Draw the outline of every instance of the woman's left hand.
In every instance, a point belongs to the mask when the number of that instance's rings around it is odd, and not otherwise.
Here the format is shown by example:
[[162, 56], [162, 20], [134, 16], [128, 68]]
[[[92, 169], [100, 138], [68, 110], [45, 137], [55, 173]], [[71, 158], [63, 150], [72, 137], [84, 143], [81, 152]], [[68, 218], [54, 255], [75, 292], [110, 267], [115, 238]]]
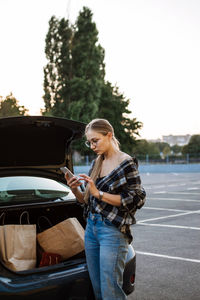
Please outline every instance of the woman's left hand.
[[95, 183], [94, 182], [91, 178], [92, 177], [90, 177], [85, 174], [79, 174], [79, 177], [88, 183], [88, 185], [90, 193], [91, 194], [96, 198], [99, 198], [99, 191], [96, 187]]

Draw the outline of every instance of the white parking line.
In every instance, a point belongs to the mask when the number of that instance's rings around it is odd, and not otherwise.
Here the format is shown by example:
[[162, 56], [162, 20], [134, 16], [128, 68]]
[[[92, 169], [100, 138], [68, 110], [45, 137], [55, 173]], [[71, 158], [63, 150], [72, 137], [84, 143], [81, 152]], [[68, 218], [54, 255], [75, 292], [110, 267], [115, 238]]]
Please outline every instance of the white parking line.
[[184, 199], [170, 198], [159, 198], [161, 197], [157, 198], [148, 197], [148, 200], [159, 200], [170, 201], [174, 201], [189, 202], [199, 202], [200, 204], [200, 200], [194, 200]]
[[174, 225], [158, 224], [142, 223], [141, 224], [139, 220], [136, 224], [137, 225], [151, 226], [158, 227], [162, 227], [173, 228], [184, 229], [199, 230], [200, 230], [200, 228], [198, 227], [192, 227], [184, 226]]
[[143, 209], [156, 210], [166, 211], [181, 212], [188, 212], [192, 210], [180, 210], [174, 209], [162, 208], [152, 207], [148, 207], [144, 206]]
[[161, 186], [158, 185], [153, 187], [156, 188], [162, 188], [166, 186], [167, 185], [159, 185]]
[[186, 261], [191, 262], [200, 263], [200, 260], [198, 259], [193, 259], [180, 257], [172, 256], [165, 255], [153, 253], [148, 252], [136, 251], [136, 254], [146, 255], [148, 256], [152, 256], [164, 258], [176, 260]]
[[154, 192], [154, 194], [158, 194], [162, 193], [163, 195], [163, 193], [168, 194], [173, 194], [188, 195], [200, 195], [200, 193], [192, 192], [174, 192], [164, 191], [160, 191], [158, 192]]
[[163, 186], [145, 186], [145, 189], [157, 189], [166, 187], [166, 185], [161, 185]]
[[[162, 188], [173, 187], [177, 187], [184, 186], [187, 184], [185, 183], [175, 183], [171, 184], [160, 185], [150, 186], [146, 186], [145, 189], [157, 189]], [[187, 190], [196, 190], [200, 189], [200, 187], [190, 187], [192, 188], [187, 188]], [[199, 183], [194, 182], [190, 184], [192, 184], [195, 185]]]
[[[187, 184], [185, 183], [178, 183], [176, 184], [169, 184], [157, 186], [146, 186], [145, 189], [158, 189], [162, 188], [175, 187], [185, 186]], [[191, 188], [187, 188], [187, 190], [199, 190], [200, 188], [200, 187], [189, 187]], [[157, 192], [155, 193], [159, 193], [161, 192]], [[174, 193], [176, 192], [172, 192], [170, 193]], [[192, 183], [195, 184], [197, 183]], [[166, 191], [161, 191], [164, 192]]]
[[193, 214], [198, 213], [200, 213], [200, 210], [196, 211], [194, 211], [186, 212], [178, 214], [171, 215], [167, 216], [160, 217], [148, 219], [139, 221], [140, 225], [142, 222], [146, 222], [158, 220], [170, 218], [177, 217], [185, 215]]
[[200, 184], [200, 181], [193, 181], [195, 182], [191, 182], [190, 184]]

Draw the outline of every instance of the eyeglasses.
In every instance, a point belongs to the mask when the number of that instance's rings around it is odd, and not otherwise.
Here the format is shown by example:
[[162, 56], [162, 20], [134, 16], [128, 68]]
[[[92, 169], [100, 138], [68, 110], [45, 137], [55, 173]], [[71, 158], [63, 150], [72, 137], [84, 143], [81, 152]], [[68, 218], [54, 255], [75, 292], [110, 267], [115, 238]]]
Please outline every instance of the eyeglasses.
[[94, 145], [96, 147], [97, 144], [99, 140], [92, 140], [89, 142], [90, 141], [85, 141], [85, 145], [89, 148], [91, 148], [91, 145]]

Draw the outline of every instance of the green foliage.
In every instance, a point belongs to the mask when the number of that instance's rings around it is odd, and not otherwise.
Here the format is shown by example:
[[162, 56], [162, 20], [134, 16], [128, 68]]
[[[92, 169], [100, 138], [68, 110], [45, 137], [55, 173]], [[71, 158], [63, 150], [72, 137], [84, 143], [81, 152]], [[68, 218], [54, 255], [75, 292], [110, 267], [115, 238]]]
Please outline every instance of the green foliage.
[[141, 155], [147, 155], [145, 154], [151, 155], [158, 156], [160, 155], [160, 151], [157, 144], [152, 142], [148, 142], [148, 141], [144, 139], [141, 139], [136, 141], [136, 144], [134, 148], [134, 154], [135, 152], [136, 156]]
[[148, 142], [148, 154], [151, 155], [159, 156], [160, 154], [160, 152], [158, 147], [155, 143], [151, 142]]
[[44, 94], [43, 98], [45, 103], [45, 109], [43, 112], [44, 115], [51, 115], [63, 117], [69, 117], [67, 108], [70, 102], [70, 90], [71, 68], [71, 56], [70, 51], [71, 45], [72, 31], [69, 26], [68, 19], [67, 22], [64, 18], [59, 21], [54, 15], [49, 22], [49, 30], [46, 37], [46, 43], [45, 52], [48, 62], [44, 70]]
[[165, 142], [155, 142], [155, 144], [158, 148], [160, 152], [163, 152], [164, 148], [169, 147], [171, 146], [167, 143]]
[[185, 154], [189, 153], [192, 154], [200, 154], [200, 135], [192, 135], [188, 144], [184, 146], [183, 147], [182, 153]]
[[28, 111], [24, 106], [20, 106], [18, 103], [18, 101], [10, 92], [10, 95], [9, 95], [4, 98], [0, 96], [0, 117], [16, 116], [25, 115], [26, 115]]
[[171, 146], [171, 149], [172, 151], [175, 155], [181, 153], [182, 151], [182, 146], [180, 146], [176, 144], [176, 145]]
[[72, 101], [69, 107], [70, 115], [72, 119], [79, 120], [88, 123], [89, 121], [97, 116], [98, 109], [101, 95], [101, 90], [103, 82], [104, 76], [104, 51], [100, 45], [97, 45], [98, 37], [98, 32], [95, 24], [92, 20], [92, 13], [89, 9], [84, 7], [79, 15], [75, 26], [75, 30], [73, 38], [72, 55], [72, 66], [73, 74], [71, 94], [71, 99]]
[[171, 154], [171, 149], [169, 145], [167, 145], [163, 148], [162, 155], [164, 159], [166, 156]]
[[[45, 108], [43, 112], [44, 115], [52, 115], [80, 121], [87, 123], [94, 118], [104, 118], [108, 119], [114, 128], [116, 136], [119, 140], [122, 146], [122, 150], [131, 153], [135, 142], [135, 136], [143, 124], [134, 118], [127, 117], [131, 113], [128, 109], [129, 101], [119, 91], [117, 87], [113, 87], [109, 82], [105, 82], [104, 50], [98, 43], [98, 31], [95, 24], [92, 20], [92, 13], [90, 9], [84, 7], [80, 13], [74, 26], [70, 25], [68, 21], [64, 19], [58, 20], [54, 15], [49, 22], [49, 29], [46, 38], [46, 46], [45, 51], [48, 62], [44, 70], [44, 96]], [[74, 147], [82, 153], [88, 153], [89, 150], [83, 146], [83, 142], [74, 144]]]
[[164, 160], [168, 155], [171, 158], [175, 157], [173, 158], [181, 157], [181, 153], [185, 158], [184, 154], [190, 154], [190, 157], [195, 157], [195, 155], [199, 156], [200, 152], [200, 135], [193, 135], [190, 139], [189, 143], [187, 145], [183, 146], [175, 145], [171, 146], [167, 143], [163, 142], [155, 142], [153, 143], [148, 141], [144, 139], [138, 140], [136, 140], [136, 144], [134, 147], [134, 153], [139, 157], [143, 157], [144, 160], [147, 154], [148, 156], [153, 158], [154, 157], [160, 157]]
[[98, 38], [98, 32], [95, 23], [92, 22], [92, 14], [89, 9], [83, 8], [79, 15], [75, 26], [69, 26], [69, 21], [64, 19], [58, 20], [53, 16], [50, 20], [48, 33], [46, 37], [46, 46], [45, 51], [48, 63], [44, 69], [44, 95], [45, 109], [43, 114], [50, 114], [84, 122], [88, 122], [97, 115], [101, 93], [101, 89], [104, 76], [104, 52], [100, 45], [96, 45]]
[[136, 120], [135, 118], [131, 119], [127, 117], [131, 112], [128, 110], [129, 100], [125, 99], [124, 95], [120, 93], [118, 88], [112, 86], [110, 82], [106, 82], [102, 88], [102, 94], [99, 108], [98, 117], [108, 119], [115, 129], [115, 133], [116, 137], [120, 142], [121, 148], [122, 150], [131, 154], [133, 152], [133, 148], [135, 144], [135, 139], [134, 135], [139, 135], [138, 130], [142, 127], [142, 123]]

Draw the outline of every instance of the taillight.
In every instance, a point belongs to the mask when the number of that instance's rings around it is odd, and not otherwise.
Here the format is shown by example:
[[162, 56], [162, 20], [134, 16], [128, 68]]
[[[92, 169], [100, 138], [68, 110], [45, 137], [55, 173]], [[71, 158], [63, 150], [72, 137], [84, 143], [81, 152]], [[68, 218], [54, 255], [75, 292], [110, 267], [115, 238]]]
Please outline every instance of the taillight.
[[135, 275], [133, 273], [132, 276], [131, 275], [130, 280], [131, 284], [134, 284], [135, 280]]

